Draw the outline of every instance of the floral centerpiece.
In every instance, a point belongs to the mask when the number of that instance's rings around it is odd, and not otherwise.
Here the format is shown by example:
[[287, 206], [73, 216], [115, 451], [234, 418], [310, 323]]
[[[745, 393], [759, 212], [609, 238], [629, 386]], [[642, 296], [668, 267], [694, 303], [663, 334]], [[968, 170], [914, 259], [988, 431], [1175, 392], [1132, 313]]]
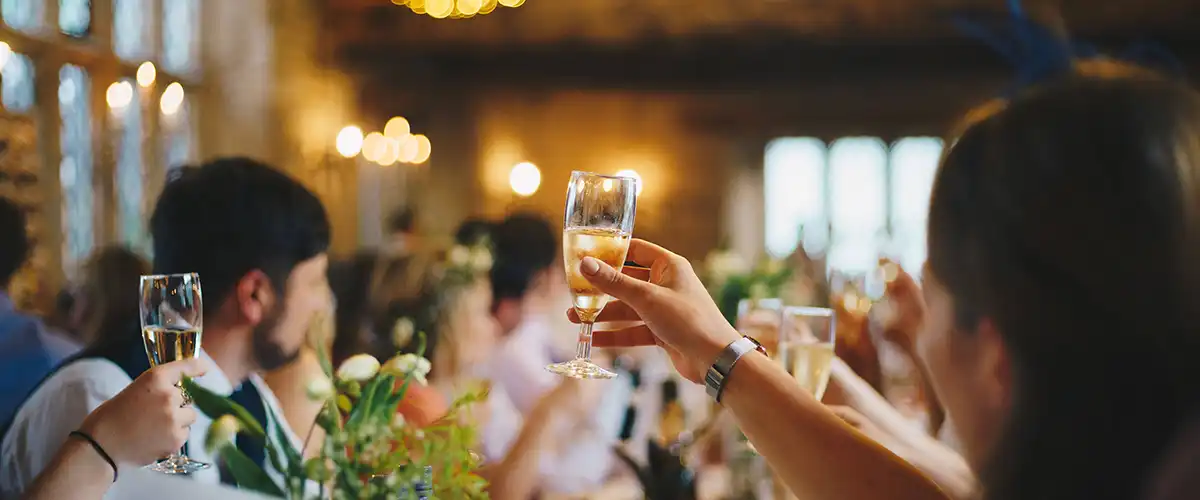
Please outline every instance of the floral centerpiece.
[[[319, 445], [317, 456], [304, 460], [305, 450], [294, 449], [274, 414], [265, 422], [258, 422], [245, 408], [186, 379], [183, 384], [198, 408], [214, 420], [205, 445], [222, 461], [240, 488], [290, 500], [327, 499], [486, 499], [486, 481], [474, 473], [480, 466], [480, 458], [469, 448], [477, 442], [477, 429], [460, 418], [472, 405], [486, 399], [486, 390], [468, 391], [452, 402], [449, 414], [431, 426], [420, 428], [409, 425], [397, 410], [411, 384], [425, 384], [432, 363], [425, 357], [426, 335], [415, 333], [413, 320], [400, 317], [390, 333], [397, 347], [416, 342], [416, 348], [382, 362], [367, 353], [349, 357], [334, 370], [324, 349], [317, 349], [323, 375], [307, 382], [306, 395], [323, 406], [314, 424], [325, 432], [319, 443], [305, 443], [305, 447]], [[446, 261], [436, 275], [441, 295], [450, 287], [465, 285], [492, 266], [485, 242], [472, 248], [456, 247], [445, 255]], [[265, 444], [267, 462], [277, 474], [269, 474], [234, 446], [234, 437], [239, 435]]]
[[781, 260], [767, 259], [754, 266], [750, 266], [739, 255], [728, 250], [718, 250], [709, 254], [704, 263], [702, 275], [707, 287], [726, 319], [732, 324], [736, 324], [739, 302], [745, 299], [760, 299], [781, 296], [793, 273], [793, 269]]

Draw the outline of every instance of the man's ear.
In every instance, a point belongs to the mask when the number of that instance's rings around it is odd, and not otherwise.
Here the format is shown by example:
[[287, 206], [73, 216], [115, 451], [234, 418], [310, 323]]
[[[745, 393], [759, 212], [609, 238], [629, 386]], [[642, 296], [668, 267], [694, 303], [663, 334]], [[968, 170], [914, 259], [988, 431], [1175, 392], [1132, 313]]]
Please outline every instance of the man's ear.
[[988, 407], [1000, 410], [1007, 410], [1011, 402], [1012, 380], [1011, 360], [1005, 344], [996, 324], [990, 318], [981, 320], [975, 333], [978, 352], [978, 367], [979, 387], [983, 391], [982, 395]]
[[264, 319], [275, 303], [275, 294], [270, 279], [260, 270], [255, 269], [247, 273], [239, 279], [235, 286], [234, 300], [236, 301], [239, 319], [252, 325], [258, 325]]

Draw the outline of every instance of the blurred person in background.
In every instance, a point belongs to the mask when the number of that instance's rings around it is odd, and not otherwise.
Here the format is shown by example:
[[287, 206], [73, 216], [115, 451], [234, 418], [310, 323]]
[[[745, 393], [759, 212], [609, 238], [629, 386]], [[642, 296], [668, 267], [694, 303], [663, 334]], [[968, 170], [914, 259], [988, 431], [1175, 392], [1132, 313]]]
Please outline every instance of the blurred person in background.
[[26, 216], [19, 206], [7, 198], [0, 198], [0, 426], [11, 419], [21, 403], [38, 382], [62, 361], [80, 349], [79, 345], [59, 332], [51, 330], [36, 316], [17, 311], [7, 291], [13, 278], [29, 258], [32, 246], [26, 227]]
[[[491, 271], [493, 298], [492, 310], [501, 330], [502, 339], [489, 360], [489, 376], [496, 386], [502, 387], [518, 411], [528, 416], [546, 396], [560, 386], [564, 379], [547, 371], [546, 366], [573, 354], [577, 328], [564, 322], [561, 308], [569, 300], [557, 231], [542, 217], [529, 214], [513, 214], [493, 226], [490, 236], [495, 261]], [[544, 460], [541, 469], [547, 491], [559, 493], [580, 493], [599, 487], [608, 477], [613, 461], [612, 446], [616, 443], [628, 401], [617, 400], [624, 394], [622, 385], [583, 381], [580, 418], [574, 421], [562, 420], [554, 423], [561, 438], [551, 460]], [[512, 436], [485, 432], [485, 439], [498, 444], [511, 440]], [[566, 352], [559, 347], [565, 337], [571, 345]], [[606, 363], [605, 353], [595, 358], [598, 363]]]
[[133, 283], [137, 283], [142, 275], [150, 274], [150, 263], [132, 250], [122, 246], [109, 246], [100, 250], [87, 260], [83, 268], [83, 281], [73, 296], [70, 319], [70, 326], [87, 345], [115, 340], [140, 327], [140, 298]]
[[417, 212], [411, 207], [406, 206], [399, 209], [388, 218], [387, 225], [389, 233], [383, 249], [384, 254], [396, 257], [412, 254], [420, 250], [421, 242], [417, 232]]

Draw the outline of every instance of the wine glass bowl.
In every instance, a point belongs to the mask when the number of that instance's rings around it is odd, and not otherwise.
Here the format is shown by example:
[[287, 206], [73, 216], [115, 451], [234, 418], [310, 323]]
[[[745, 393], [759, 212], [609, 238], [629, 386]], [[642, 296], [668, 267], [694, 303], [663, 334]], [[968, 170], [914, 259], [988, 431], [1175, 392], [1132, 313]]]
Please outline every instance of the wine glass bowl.
[[786, 369], [804, 389], [817, 399], [821, 399], [828, 385], [832, 361], [835, 356], [836, 321], [833, 309], [812, 307], [786, 307], [783, 314], [785, 322], [784, 333], [785, 344], [783, 360]]
[[[202, 293], [198, 275], [194, 273], [183, 274], [142, 276], [140, 284], [140, 300], [141, 334], [148, 360], [152, 367], [178, 360], [194, 358], [199, 354], [203, 327]], [[209, 464], [193, 460], [181, 452], [172, 454], [163, 460], [148, 466], [151, 470], [166, 474], [188, 474], [208, 468]], [[180, 385], [185, 405], [190, 404], [190, 398]]]
[[593, 257], [620, 271], [625, 263], [632, 234], [636, 209], [637, 180], [630, 177], [611, 176], [575, 171], [568, 187], [564, 221], [563, 254], [567, 279], [575, 310], [581, 321], [576, 357], [572, 360], [547, 366], [547, 370], [567, 377], [589, 379], [615, 379], [616, 374], [593, 363], [590, 358], [592, 330], [595, 321], [610, 298], [594, 286], [579, 270], [584, 257]]

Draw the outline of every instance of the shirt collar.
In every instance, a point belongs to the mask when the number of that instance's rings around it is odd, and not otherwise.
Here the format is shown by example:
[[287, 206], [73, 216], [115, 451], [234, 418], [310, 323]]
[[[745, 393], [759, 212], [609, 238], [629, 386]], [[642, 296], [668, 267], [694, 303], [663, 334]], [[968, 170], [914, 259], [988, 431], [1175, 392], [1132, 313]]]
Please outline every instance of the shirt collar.
[[200, 357], [208, 363], [206, 374], [195, 379], [196, 383], [214, 393], [223, 396], [228, 396], [232, 394], [235, 388], [226, 375], [205, 351], [201, 347]]

